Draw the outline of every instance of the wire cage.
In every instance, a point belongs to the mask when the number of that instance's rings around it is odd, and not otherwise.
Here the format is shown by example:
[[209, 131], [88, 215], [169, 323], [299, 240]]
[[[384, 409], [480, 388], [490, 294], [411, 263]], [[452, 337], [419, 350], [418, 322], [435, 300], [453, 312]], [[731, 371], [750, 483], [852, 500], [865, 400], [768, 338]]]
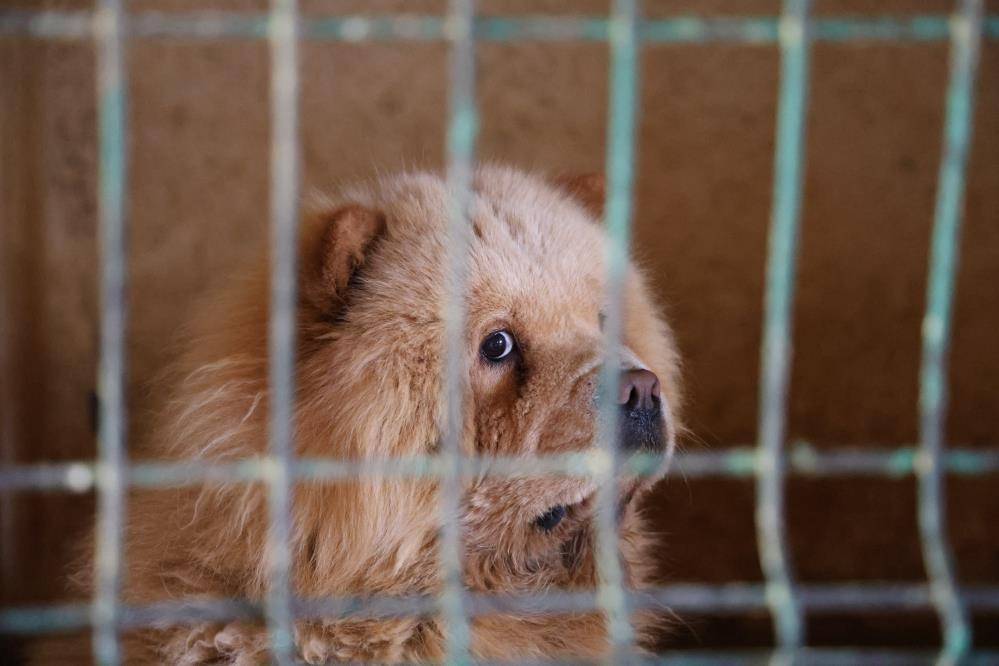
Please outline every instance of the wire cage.
[[[602, 610], [608, 618], [613, 662], [640, 661], [679, 663], [739, 663], [771, 658], [775, 663], [911, 663], [912, 653], [809, 647], [802, 620], [805, 612], [932, 607], [939, 619], [943, 640], [938, 652], [918, 657], [943, 663], [999, 663], [999, 654], [976, 648], [969, 610], [999, 610], [999, 588], [958, 584], [945, 525], [946, 475], [980, 475], [999, 471], [999, 450], [957, 449], [943, 445], [950, 327], [978, 58], [983, 39], [999, 39], [999, 17], [985, 14], [982, 0], [957, 0], [952, 15], [863, 18], [813, 18], [811, 0], [784, 0], [780, 17], [643, 19], [636, 0], [616, 0], [608, 17], [542, 16], [478, 17], [472, 0], [452, 0], [447, 16], [303, 16], [294, 0], [273, 0], [269, 13], [126, 14], [123, 0], [100, 0], [93, 12], [0, 11], [0, 35], [55, 40], [94, 40], [97, 50], [101, 294], [99, 387], [101, 415], [97, 460], [59, 464], [13, 465], [0, 468], [0, 490], [98, 491], [96, 583], [92, 604], [0, 608], [0, 633], [33, 634], [92, 626], [97, 663], [121, 663], [120, 631], [156, 623], [265, 617], [276, 662], [293, 663], [292, 627], [296, 618], [323, 615], [440, 613], [448, 629], [447, 663], [469, 661], [469, 616], [501, 610]], [[602, 512], [598, 558], [601, 586], [592, 592], [555, 592], [533, 597], [499, 597], [466, 592], [460, 583], [461, 539], [456, 520], [461, 478], [488, 464], [489, 473], [567, 473], [604, 479], [600, 502], [613, 503], [613, 475], [621, 464], [609, 443], [616, 411], [610, 403], [602, 406], [602, 445], [595, 451], [532, 461], [467, 459], [458, 448], [459, 400], [452, 400], [440, 454], [426, 458], [357, 463], [295, 458], [292, 443], [295, 258], [299, 193], [299, 45], [302, 40], [363, 41], [443, 41], [450, 45], [450, 106], [447, 135], [448, 181], [455, 195], [451, 205], [448, 345], [457, 349], [463, 322], [460, 299], [465, 244], [464, 227], [477, 130], [475, 49], [477, 41], [595, 41], [608, 43], [611, 57], [606, 165], [609, 302], [619, 304], [630, 237], [641, 48], [647, 44], [777, 43], [781, 62], [760, 372], [759, 426], [756, 447], [715, 452], [679, 452], [677, 461], [688, 477], [721, 476], [756, 479], [756, 541], [765, 578], [764, 584], [669, 585], [633, 593], [623, 589], [611, 511]], [[225, 464], [128, 462], [125, 439], [126, 203], [128, 194], [126, 61], [127, 41], [153, 37], [268, 39], [271, 53], [271, 175], [270, 452], [263, 458]], [[951, 58], [922, 333], [918, 447], [818, 452], [804, 445], [788, 446], [786, 434], [792, 310], [802, 190], [810, 49], [815, 41], [949, 41]], [[297, 479], [348, 479], [362, 473], [442, 479], [443, 592], [439, 597], [295, 599], [290, 586], [289, 520], [291, 488]], [[126, 489], [189, 486], [219, 481], [264, 481], [269, 489], [270, 592], [262, 606], [240, 598], [130, 606], [119, 600]], [[786, 475], [792, 472], [818, 478], [844, 475], [915, 476], [918, 482], [918, 524], [928, 581], [908, 584], [802, 584], [795, 581], [784, 533]], [[662, 605], [681, 613], [768, 609], [774, 621], [776, 647], [768, 653], [697, 652], [638, 657], [632, 651], [631, 610]], [[445, 390], [453, 397], [461, 388], [458, 353], [446, 364]], [[605, 344], [612, 351], [620, 337], [620, 306], [609, 310]], [[642, 459], [627, 462], [642, 473]]]

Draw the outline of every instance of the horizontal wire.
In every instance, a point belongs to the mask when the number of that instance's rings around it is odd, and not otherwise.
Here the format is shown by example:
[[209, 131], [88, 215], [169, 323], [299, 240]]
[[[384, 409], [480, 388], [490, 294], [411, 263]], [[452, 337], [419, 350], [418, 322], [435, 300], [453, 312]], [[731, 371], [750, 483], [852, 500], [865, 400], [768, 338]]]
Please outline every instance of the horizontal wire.
[[[767, 609], [766, 588], [762, 583], [734, 583], [725, 585], [675, 584], [626, 593], [631, 610], [658, 610], [689, 613], [726, 614], [762, 611]], [[929, 584], [873, 584], [853, 582], [844, 584], [802, 585], [798, 588], [802, 608], [813, 613], [836, 613], [845, 611], [896, 612], [929, 609], [932, 605]], [[142, 605], [122, 604], [119, 616], [119, 627], [128, 629], [238, 620], [261, 620], [264, 616], [264, 604], [243, 599], [193, 599], [164, 601]], [[355, 596], [294, 599], [292, 606], [296, 618], [360, 617], [385, 619], [439, 614], [442, 610], [439, 599], [431, 595], [398, 597], [386, 596], [359, 597]], [[550, 591], [544, 593], [516, 595], [468, 593], [464, 610], [470, 615], [600, 612], [596, 591]], [[86, 603], [44, 605], [0, 608], [0, 633], [33, 634], [86, 628], [92, 623], [92, 608]], [[968, 586], [961, 590], [970, 609], [992, 612], [999, 610], [999, 586]]]
[[[789, 471], [798, 475], [812, 477], [868, 476], [902, 478], [913, 474], [922, 462], [918, 450], [912, 447], [875, 450], [854, 449], [821, 451], [807, 444], [798, 444], [789, 452]], [[129, 486], [146, 489], [194, 486], [212, 483], [250, 482], [266, 479], [269, 471], [266, 457], [226, 462], [189, 461], [173, 462], [139, 462], [128, 465], [126, 475]], [[299, 482], [333, 482], [375, 477], [437, 478], [446, 473], [444, 464], [436, 455], [405, 458], [358, 461], [312, 458], [295, 459], [293, 474]], [[468, 457], [461, 462], [463, 476], [539, 476], [555, 474], [584, 477], [597, 475], [607, 462], [600, 451], [541, 457]], [[90, 492], [95, 485], [95, 463], [87, 461], [27, 464], [0, 467], [0, 491], [62, 491], [76, 493]], [[737, 447], [721, 451], [676, 453], [668, 475], [686, 478], [724, 477], [747, 478], [755, 475], [758, 463], [755, 449], [748, 447]], [[958, 476], [978, 476], [999, 473], [999, 448], [952, 448], [942, 456], [946, 472]], [[663, 461], [660, 456], [639, 454], [622, 463], [621, 472], [645, 476], [657, 474]]]
[[[803, 647], [797, 653], [801, 663], [810, 666], [921, 666], [935, 663], [935, 654], [928, 651], [882, 648], [823, 648]], [[741, 650], [714, 650], [706, 649], [672, 650], [651, 655], [643, 654], [630, 656], [629, 663], [637, 665], [728, 666], [759, 665], [769, 663], [776, 654], [771, 650], [759, 648], [746, 648]], [[547, 666], [596, 664], [600, 661], [580, 659], [549, 659], [539, 660], [517, 661], [518, 666]], [[983, 650], [971, 654], [964, 666], [994, 666], [999, 660], [999, 652]], [[510, 661], [480, 661], [476, 664], [490, 665], [510, 665]]]
[[[449, 39], [451, 30], [444, 16], [410, 14], [399, 16], [348, 15], [331, 17], [307, 16], [302, 19], [302, 38], [317, 41], [363, 42], [378, 41], [440, 41]], [[267, 39], [268, 16], [264, 13], [205, 11], [194, 13], [139, 12], [125, 20], [125, 34], [132, 38]], [[745, 17], [680, 17], [640, 20], [638, 28], [639, 41], [648, 44], [680, 44], [722, 42], [752, 44], [772, 44], [777, 42], [779, 18], [775, 16]], [[944, 41], [949, 37], [949, 16], [940, 15], [814, 18], [811, 22], [813, 40], [830, 42], [875, 41], [903, 42]], [[475, 22], [475, 39], [489, 42], [540, 41], [578, 41], [605, 42], [609, 40], [608, 18], [581, 16], [519, 16], [515, 17], [478, 17]], [[94, 32], [93, 15], [84, 11], [0, 11], [0, 35], [74, 40], [91, 38]], [[984, 22], [985, 37], [999, 40], [999, 15], [990, 15]]]

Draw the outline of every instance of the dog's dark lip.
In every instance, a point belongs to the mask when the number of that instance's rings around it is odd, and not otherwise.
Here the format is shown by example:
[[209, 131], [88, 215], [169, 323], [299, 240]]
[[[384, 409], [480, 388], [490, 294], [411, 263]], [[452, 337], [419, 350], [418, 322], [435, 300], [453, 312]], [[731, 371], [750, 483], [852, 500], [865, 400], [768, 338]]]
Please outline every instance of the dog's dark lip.
[[534, 519], [534, 525], [546, 533], [549, 533], [556, 529], [568, 513], [568, 506], [559, 504], [553, 506], [547, 511]]
[[581, 500], [571, 503], [559, 503], [551, 505], [543, 512], [537, 515], [534, 520], [537, 521], [556, 510], [560, 508], [564, 509], [567, 516], [571, 515], [581, 507], [589, 505], [589, 504], [597, 492], [595, 491], [583, 497]]

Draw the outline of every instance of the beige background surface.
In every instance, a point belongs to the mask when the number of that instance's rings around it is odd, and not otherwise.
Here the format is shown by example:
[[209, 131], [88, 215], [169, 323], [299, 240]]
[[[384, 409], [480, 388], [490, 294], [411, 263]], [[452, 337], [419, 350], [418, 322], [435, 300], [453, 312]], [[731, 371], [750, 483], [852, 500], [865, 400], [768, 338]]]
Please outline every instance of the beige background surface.
[[[889, 446], [915, 442], [919, 336], [947, 69], [947, 45], [935, 44], [818, 44], [814, 52], [802, 244], [795, 322], [789, 434], [823, 448]], [[643, 53], [635, 247], [675, 325], [686, 363], [692, 450], [747, 444], [754, 439], [764, 251], [769, 208], [779, 54], [774, 46], [648, 46]], [[86, 42], [52, 42], [0, 39], [0, 254], [0, 430], [4, 454], [17, 461], [70, 460], [93, 456], [90, 404], [95, 375], [96, 313], [94, 52]], [[130, 108], [129, 397], [135, 440], [142, 440], [143, 410], [157, 398], [149, 380], [171, 357], [170, 339], [192, 301], [264, 237], [268, 212], [268, 51], [265, 43], [149, 40], [133, 43], [128, 55]], [[307, 44], [302, 47], [302, 137], [305, 183], [317, 188], [380, 171], [442, 164], [448, 52], [443, 44]], [[479, 50], [480, 157], [553, 172], [599, 171], [603, 165], [608, 63], [605, 44], [480, 45]], [[999, 444], [999, 64], [999, 43], [992, 41], [983, 51], [955, 317], [948, 441], [972, 447]], [[789, 535], [799, 576], [805, 581], [922, 580], [912, 479], [798, 480], [789, 484]], [[662, 537], [662, 580], [716, 582], [760, 579], [753, 534], [751, 481], [672, 479], [649, 501]], [[92, 498], [26, 495], [6, 499], [2, 600], [24, 602], [60, 598], [68, 544], [90, 520]], [[948, 513], [962, 581], [999, 583], [999, 479], [950, 479]], [[843, 616], [810, 621], [815, 643], [931, 644], [938, 639], [935, 619], [924, 612], [910, 616]], [[770, 638], [766, 616], [686, 619], [672, 640], [674, 645], [765, 644]], [[822, 14], [946, 11], [952, 3], [933, 0], [828, 0], [816, 4]], [[774, 13], [776, 1], [648, 1], [646, 13]], [[606, 11], [603, 1], [483, 1], [485, 13]], [[393, 0], [337, 2], [303, 2], [308, 11], [387, 11], [404, 4]], [[188, 10], [206, 4], [195, 0], [134, 0], [133, 9]], [[975, 617], [982, 640], [999, 645], [999, 616]], [[4, 6], [81, 8], [86, 2], [5, 1]], [[440, 11], [442, 2], [408, 0], [407, 11]], [[229, 0], [211, 6], [258, 10], [264, 3]]]

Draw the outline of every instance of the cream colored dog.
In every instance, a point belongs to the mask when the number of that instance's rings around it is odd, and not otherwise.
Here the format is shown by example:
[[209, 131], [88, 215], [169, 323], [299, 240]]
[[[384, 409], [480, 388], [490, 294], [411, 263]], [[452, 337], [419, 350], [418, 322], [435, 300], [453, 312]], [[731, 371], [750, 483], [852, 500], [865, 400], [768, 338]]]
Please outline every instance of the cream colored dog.
[[[439, 445], [443, 412], [441, 400], [446, 233], [449, 194], [441, 176], [418, 172], [348, 188], [318, 206], [304, 219], [300, 255], [295, 431], [298, 455], [354, 460], [434, 454]], [[605, 236], [598, 220], [603, 192], [598, 178], [575, 178], [551, 182], [508, 169], [485, 166], [476, 172], [473, 188], [464, 345], [467, 396], [462, 444], [468, 455], [529, 456], [591, 448], [595, 434], [595, 389], [601, 361]], [[300, 596], [425, 594], [440, 591], [438, 485], [431, 480], [382, 477], [335, 483], [301, 482], [295, 487], [292, 546], [294, 590]], [[266, 453], [268, 426], [268, 261], [257, 261], [195, 317], [186, 351], [165, 384], [152, 455], [173, 460], [232, 461]], [[126, 599], [131, 603], [188, 598], [264, 598], [268, 583], [265, 547], [268, 508], [264, 486], [236, 483], [134, 495], [129, 510]], [[472, 591], [509, 593], [595, 588], [594, 529], [596, 485], [586, 478], [485, 476], [467, 480], [461, 506], [465, 585]], [[673, 446], [679, 396], [677, 357], [669, 329], [658, 314], [639, 271], [631, 268], [625, 289], [620, 447], [666, 454]], [[339, 660], [390, 662], [440, 659], [445, 645], [445, 625], [436, 616], [389, 619], [355, 617], [302, 621], [295, 627], [296, 651], [308, 664]], [[472, 650], [475, 657], [513, 659], [601, 655], [608, 647], [603, 619], [597, 612], [523, 615], [497, 614], [473, 618]], [[248, 621], [144, 630], [125, 636], [130, 663], [262, 663], [269, 660], [265, 627]], [[634, 499], [651, 481], [621, 480], [619, 542], [629, 585], [642, 585], [651, 563]]]

